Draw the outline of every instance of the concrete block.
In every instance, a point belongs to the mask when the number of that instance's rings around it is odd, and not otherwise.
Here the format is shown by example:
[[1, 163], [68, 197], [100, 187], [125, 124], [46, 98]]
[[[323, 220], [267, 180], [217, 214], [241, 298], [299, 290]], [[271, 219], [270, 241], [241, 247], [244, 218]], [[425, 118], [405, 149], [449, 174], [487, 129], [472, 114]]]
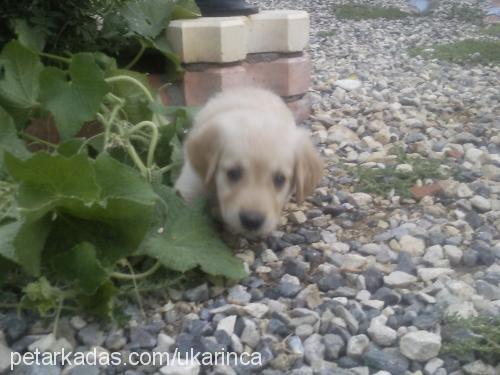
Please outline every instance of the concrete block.
[[268, 11], [263, 11], [248, 17], [248, 25], [249, 29], [248, 36], [248, 45], [247, 49], [248, 53], [277, 52], [296, 52], [301, 51], [307, 46], [309, 37], [309, 16], [307, 12], [294, 10], [270, 10]]
[[167, 39], [171, 46], [174, 52], [178, 54], [184, 63], [192, 63], [207, 62], [224, 63], [242, 60], [246, 57], [247, 51], [246, 43], [248, 28], [245, 17], [202, 17], [195, 19], [175, 20], [170, 22], [167, 31]]

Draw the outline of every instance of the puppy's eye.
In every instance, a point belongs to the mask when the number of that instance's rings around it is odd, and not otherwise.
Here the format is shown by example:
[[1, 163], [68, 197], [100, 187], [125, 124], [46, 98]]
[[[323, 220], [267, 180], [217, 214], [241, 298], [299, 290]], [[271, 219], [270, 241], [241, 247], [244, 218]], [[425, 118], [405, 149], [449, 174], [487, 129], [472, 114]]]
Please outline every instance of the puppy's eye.
[[231, 182], [236, 182], [241, 179], [242, 175], [242, 169], [239, 167], [234, 167], [229, 169], [226, 171], [227, 177]]
[[278, 189], [283, 187], [286, 181], [286, 177], [282, 174], [278, 172], [273, 175], [273, 182], [276, 188], [278, 188]]

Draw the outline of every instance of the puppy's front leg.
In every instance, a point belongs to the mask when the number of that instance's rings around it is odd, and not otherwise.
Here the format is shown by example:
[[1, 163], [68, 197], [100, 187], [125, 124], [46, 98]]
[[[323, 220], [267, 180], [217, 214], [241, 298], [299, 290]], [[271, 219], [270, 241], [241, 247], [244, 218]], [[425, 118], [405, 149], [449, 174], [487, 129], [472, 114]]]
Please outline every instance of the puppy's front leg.
[[181, 173], [176, 182], [174, 188], [180, 193], [184, 200], [188, 202], [192, 202], [196, 198], [204, 195], [204, 189], [203, 182], [195, 171], [190, 163], [188, 158], [185, 158], [185, 161], [181, 171]]

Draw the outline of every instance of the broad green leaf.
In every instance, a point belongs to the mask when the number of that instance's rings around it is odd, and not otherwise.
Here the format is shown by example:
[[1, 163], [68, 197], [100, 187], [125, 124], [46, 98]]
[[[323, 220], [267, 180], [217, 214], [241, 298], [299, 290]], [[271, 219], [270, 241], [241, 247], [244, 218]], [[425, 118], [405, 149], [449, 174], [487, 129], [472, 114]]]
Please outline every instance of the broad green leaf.
[[[127, 81], [117, 81], [111, 84], [113, 94], [125, 99], [124, 109], [126, 113], [128, 121], [135, 123], [146, 120], [151, 120], [152, 116], [152, 112], [149, 107], [149, 102], [143, 91], [134, 84]], [[113, 71], [113, 76], [124, 75], [135, 79], [144, 85], [150, 92], [153, 96], [153, 91], [151, 90], [149, 82], [146, 75], [134, 71], [117, 69]]]
[[167, 78], [169, 80], [178, 80], [182, 75], [184, 71], [182, 67], [180, 58], [172, 49], [169, 44], [166, 37], [164, 35], [160, 35], [154, 39], [149, 39], [145, 41], [152, 47], [160, 51], [167, 59], [167, 68], [166, 66]]
[[3, 155], [5, 151], [7, 151], [19, 158], [23, 158], [27, 157], [30, 153], [26, 148], [25, 144], [17, 135], [16, 128], [12, 119], [10, 115], [0, 106], [0, 171], [4, 169]]
[[[51, 233], [47, 246], [53, 256], [82, 242], [89, 242], [94, 245], [103, 264], [108, 265], [125, 256], [132, 254], [137, 248], [148, 230], [157, 197], [148, 183], [139, 174], [136, 170], [123, 164], [104, 154], [93, 161], [85, 155], [76, 155], [69, 157], [39, 153], [24, 161], [7, 154], [6, 161], [7, 167], [12, 176], [21, 183], [18, 199], [21, 212], [29, 221], [35, 221], [48, 214], [55, 215]], [[37, 254], [33, 254], [33, 262], [39, 261]]]
[[200, 17], [201, 13], [199, 8], [194, 0], [176, 0], [174, 8], [171, 15], [171, 20], [180, 19], [186, 19]]
[[164, 30], [174, 8], [174, 4], [172, 0], [143, 0], [139, 1], [135, 0], [130, 0], [124, 4], [120, 12], [124, 18], [130, 30], [143, 37], [154, 39]]
[[32, 222], [22, 222], [19, 230], [14, 240], [15, 254], [19, 265], [29, 274], [35, 276], [39, 276], [43, 248], [50, 231], [51, 224], [49, 215]]
[[38, 276], [40, 271], [41, 255], [50, 230], [50, 221], [48, 217], [32, 222], [28, 222], [21, 220], [14, 221], [0, 226], [0, 255], [9, 260], [20, 265], [29, 275]]
[[60, 69], [53, 67], [47, 67], [40, 74], [40, 99], [45, 108], [49, 110], [54, 116], [59, 133], [61, 139], [65, 140], [75, 135], [81, 128], [84, 122], [89, 121], [94, 119], [104, 96], [110, 89], [109, 85], [104, 81], [104, 76], [102, 71], [96, 63], [93, 55], [88, 53], [80, 53], [73, 56], [69, 68], [70, 81], [68, 81], [66, 73]]
[[14, 29], [20, 43], [33, 51], [38, 52], [43, 51], [45, 44], [45, 40], [46, 36], [40, 27], [30, 27], [25, 19], [18, 19], [13, 21]]
[[113, 301], [118, 292], [118, 290], [111, 281], [108, 281], [97, 290], [92, 296], [88, 296], [84, 295], [78, 296], [78, 299], [84, 309], [90, 313], [105, 318], [112, 318], [112, 314], [114, 305]]
[[57, 272], [64, 277], [67, 281], [76, 282], [82, 291], [86, 294], [91, 295], [95, 293], [100, 286], [109, 279], [109, 274], [103, 267], [97, 257], [96, 249], [93, 244], [87, 242], [83, 242], [73, 247], [72, 249], [56, 256], [54, 260], [54, 266]]
[[[58, 145], [56, 150], [58, 154], [63, 156], [70, 157], [77, 154], [80, 150], [84, 144], [86, 140], [85, 138], [73, 138], [66, 141], [62, 142]], [[84, 148], [83, 151], [87, 151]]]
[[[20, 229], [21, 225], [21, 221], [14, 221], [0, 226], [0, 255], [6, 259], [16, 263], [18, 262], [15, 252], [14, 240]], [[0, 258], [0, 262], [2, 262], [1, 256]]]
[[168, 207], [168, 218], [152, 228], [141, 246], [139, 253], [158, 259], [164, 266], [170, 269], [183, 272], [198, 267], [207, 273], [214, 275], [221, 275], [233, 279], [241, 279], [247, 275], [240, 259], [234, 256], [231, 251], [221, 240], [215, 231], [211, 220], [204, 210], [205, 206], [203, 201], [197, 201], [190, 207], [170, 188], [163, 186], [159, 193], [160, 198], [164, 200], [164, 205]]
[[62, 206], [67, 208], [74, 207], [76, 211], [81, 206], [85, 207], [98, 199], [100, 194], [91, 160], [85, 155], [75, 155], [69, 158], [58, 155], [51, 155], [40, 151], [27, 160], [20, 160], [9, 154], [5, 154], [5, 163], [8, 171], [12, 177], [21, 183], [18, 201], [21, 210], [31, 221], [41, 217], [58, 206]]
[[10, 41], [4, 48], [0, 56], [0, 104], [14, 119], [18, 130], [23, 128], [33, 108], [38, 105], [37, 99], [39, 92], [39, 75], [43, 68], [39, 58], [36, 54], [20, 44], [18, 41]]

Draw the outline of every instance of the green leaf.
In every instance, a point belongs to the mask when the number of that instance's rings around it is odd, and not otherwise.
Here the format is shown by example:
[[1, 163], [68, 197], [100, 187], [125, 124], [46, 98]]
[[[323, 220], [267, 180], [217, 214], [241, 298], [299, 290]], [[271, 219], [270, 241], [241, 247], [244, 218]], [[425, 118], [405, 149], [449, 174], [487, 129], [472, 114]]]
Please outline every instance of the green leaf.
[[29, 116], [32, 109], [38, 104], [37, 101], [39, 90], [39, 75], [43, 68], [39, 58], [36, 54], [23, 46], [17, 41], [11, 41], [5, 47], [0, 55], [0, 105], [14, 118], [18, 130], [23, 128]]
[[124, 18], [127, 24], [129, 29], [143, 37], [154, 39], [165, 29], [175, 4], [170, 0], [143, 0], [141, 1], [127, 1], [122, 8], [120, 12]]
[[176, 80], [180, 78], [184, 70], [182, 67], [180, 58], [172, 49], [169, 44], [166, 37], [164, 35], [160, 35], [154, 39], [147, 39], [146, 42], [149, 46], [154, 48], [160, 51], [167, 59], [168, 65], [166, 69], [167, 75], [167, 80]]
[[200, 17], [201, 13], [199, 8], [194, 0], [176, 0], [174, 8], [171, 15], [171, 20], [180, 19], [186, 19]]
[[77, 154], [80, 150], [81, 148], [84, 144], [86, 140], [85, 138], [73, 138], [66, 141], [62, 142], [58, 145], [56, 150], [58, 154], [63, 156], [70, 157]]
[[0, 172], [4, 167], [3, 155], [5, 151], [9, 152], [19, 158], [26, 158], [30, 154], [26, 147], [24, 142], [17, 136], [17, 132], [12, 118], [1, 106], [0, 109]]
[[65, 71], [54, 67], [47, 67], [40, 74], [40, 84], [41, 88], [40, 99], [45, 108], [53, 113], [59, 133], [61, 139], [67, 139], [75, 135], [81, 128], [84, 122], [89, 121], [94, 119], [99, 109], [105, 94], [109, 92], [110, 88], [108, 84], [104, 80], [104, 76], [102, 71], [96, 63], [94, 55], [87, 53], [80, 53], [73, 56], [69, 68], [69, 74], [72, 81], [68, 81]]
[[221, 240], [215, 231], [211, 220], [204, 210], [205, 206], [203, 201], [197, 201], [190, 207], [171, 189], [163, 185], [158, 195], [164, 201], [163, 205], [168, 207], [168, 219], [160, 221], [158, 225], [153, 226], [148, 235], [141, 246], [139, 253], [150, 256], [157, 259], [166, 267], [173, 270], [184, 272], [199, 266], [204, 271], [213, 275], [221, 275], [233, 279], [240, 279], [247, 276], [242, 263]]
[[99, 287], [105, 283], [109, 278], [109, 274], [103, 267], [97, 257], [96, 249], [93, 244], [87, 242], [83, 242], [73, 247], [72, 249], [56, 256], [54, 260], [54, 265], [58, 273], [64, 277], [68, 281], [76, 281], [78, 285], [85, 294], [91, 295], [95, 293]]
[[18, 19], [13, 21], [14, 29], [20, 43], [33, 51], [38, 52], [43, 51], [45, 44], [45, 40], [46, 36], [43, 31], [40, 27], [30, 27], [25, 19]]
[[85, 206], [99, 199], [99, 188], [97, 184], [94, 170], [90, 160], [86, 155], [77, 155], [67, 158], [60, 155], [51, 155], [40, 151], [27, 160], [20, 160], [9, 154], [5, 154], [5, 163], [8, 171], [12, 177], [21, 183], [18, 200], [21, 211], [30, 220], [35, 220], [58, 206], [69, 208], [74, 207], [75, 211], [80, 207]]
[[88, 296], [84, 295], [78, 296], [78, 299], [84, 309], [90, 313], [105, 318], [111, 318], [113, 310], [114, 305], [113, 300], [118, 293], [118, 289], [109, 281], [100, 287], [92, 296]]
[[[85, 155], [75, 155], [69, 158], [55, 154], [37, 153], [29, 159], [22, 161], [7, 153], [6, 158], [7, 167], [12, 176], [21, 183], [18, 198], [20, 211], [31, 223], [51, 213], [56, 215], [51, 234], [46, 246], [54, 256], [84, 241], [92, 243], [96, 248], [100, 260], [106, 265], [135, 252], [148, 230], [157, 197], [148, 183], [139, 174], [136, 170], [117, 161], [105, 154], [100, 155], [97, 160], [93, 161]], [[33, 266], [40, 262], [40, 255], [37, 251], [33, 256]]]
[[[149, 100], [145, 97], [144, 92], [131, 82], [125, 81], [117, 81], [111, 84], [113, 94], [125, 99], [124, 109], [127, 115], [128, 122], [137, 123], [146, 120], [151, 120], [152, 116], [152, 112], [149, 107]], [[113, 76], [122, 75], [132, 77], [141, 83], [154, 95], [146, 75], [134, 71], [117, 69], [113, 71]]]

